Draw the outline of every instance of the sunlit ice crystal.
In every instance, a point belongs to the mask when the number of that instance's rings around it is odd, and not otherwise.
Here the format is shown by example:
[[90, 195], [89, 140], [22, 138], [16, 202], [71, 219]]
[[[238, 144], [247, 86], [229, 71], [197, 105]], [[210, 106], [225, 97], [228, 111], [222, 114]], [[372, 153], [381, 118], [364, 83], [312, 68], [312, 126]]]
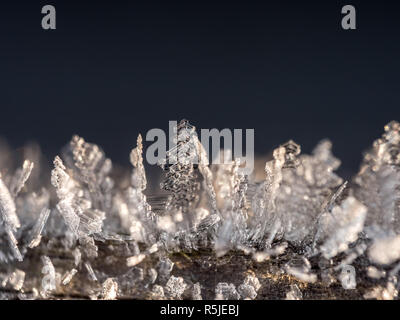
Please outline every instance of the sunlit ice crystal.
[[328, 194], [342, 183], [342, 179], [333, 172], [340, 165], [340, 161], [335, 158], [331, 152], [331, 143], [326, 140], [321, 142], [316, 146], [311, 155], [304, 155], [299, 157], [300, 165], [295, 169], [283, 169], [283, 176], [276, 202], [277, 214], [281, 222], [283, 237], [287, 240], [295, 242], [303, 241], [312, 232], [316, 216], [320, 213], [323, 204]]
[[71, 282], [72, 279], [78, 271], [77, 269], [73, 268], [65, 273], [62, 278], [62, 285], [66, 286], [67, 285]]
[[261, 241], [265, 236], [268, 231], [269, 233], [269, 238], [267, 241], [267, 245], [271, 243], [280, 227], [280, 221], [276, 211], [276, 202], [277, 196], [282, 180], [282, 170], [285, 163], [285, 158], [286, 150], [284, 147], [280, 147], [274, 150], [273, 155], [274, 159], [266, 163], [265, 168], [266, 177], [264, 182], [259, 186], [252, 200], [253, 218], [251, 222], [252, 228], [252, 233], [251, 237], [253, 241]]
[[47, 297], [48, 294], [55, 290], [56, 290], [56, 272], [52, 262], [49, 257], [46, 256], [42, 256], [43, 267], [42, 269], [43, 277], [41, 281], [41, 293], [43, 297]]
[[74, 134], [69, 144], [64, 149], [62, 153], [64, 159], [67, 167], [72, 178], [76, 181], [80, 188], [85, 190], [89, 193], [84, 197], [90, 202], [91, 208], [104, 211], [104, 210], [109, 209], [110, 204], [109, 200], [109, 190], [108, 185], [111, 183], [109, 175], [112, 168], [112, 164], [110, 159], [106, 158], [104, 151], [98, 146], [94, 144], [86, 142], [84, 139]]
[[266, 174], [266, 180], [259, 188], [253, 199], [253, 207], [254, 217], [252, 222], [253, 228], [253, 239], [265, 239], [267, 246], [276, 238], [282, 238], [295, 243], [300, 243], [315, 230], [315, 222], [328, 195], [342, 183], [342, 179], [333, 172], [340, 165], [340, 161], [331, 154], [331, 143], [326, 140], [318, 144], [311, 155], [299, 155], [300, 147], [291, 140], [274, 151], [274, 159], [267, 163], [265, 168]]
[[381, 138], [376, 140], [370, 150], [366, 152], [359, 172], [354, 180], [356, 185], [355, 190], [355, 196], [366, 205], [368, 209], [368, 213], [366, 221], [366, 226], [377, 225], [386, 230], [400, 233], [400, 222], [399, 222], [400, 208], [400, 126], [398, 122], [393, 121], [385, 126], [385, 131]]
[[18, 169], [16, 173], [15, 173], [12, 182], [11, 180], [10, 188], [11, 194], [15, 197], [17, 196], [25, 184], [31, 174], [32, 170], [33, 170], [34, 164], [33, 162], [29, 160], [25, 160], [23, 164], [22, 168]]
[[0, 176], [0, 210], [2, 219], [2, 223], [10, 228], [14, 233], [20, 226], [20, 222], [18, 217], [16, 213], [16, 209], [14, 201], [10, 193]]
[[16, 173], [12, 177], [8, 187], [4, 181], [0, 173], [0, 231], [4, 230], [8, 238], [10, 248], [14, 256], [17, 260], [22, 261], [23, 257], [18, 247], [18, 241], [16, 237], [16, 232], [22, 226], [18, 216], [15, 202], [19, 193], [28, 179], [33, 169], [33, 163], [28, 160], [25, 160], [22, 169], [18, 169]]
[[[219, 219], [218, 210], [216, 204], [216, 194], [213, 183], [213, 175], [208, 166], [208, 161], [206, 153], [197, 136], [194, 126], [190, 125], [187, 120], [181, 120], [175, 129], [177, 134], [176, 141], [176, 145], [168, 151], [166, 157], [160, 164], [166, 172], [165, 180], [161, 183], [161, 188], [169, 193], [168, 199], [165, 205], [165, 213], [157, 219], [158, 228], [164, 232], [161, 236], [163, 243], [171, 249], [179, 247], [179, 243], [184, 243], [185, 248], [189, 250], [194, 248], [198, 239], [199, 232], [203, 232], [212, 228]], [[205, 215], [206, 216], [199, 215], [198, 204], [204, 197], [211, 211], [211, 216]], [[184, 232], [191, 233], [185, 236]]]
[[[166, 176], [164, 181], [161, 185], [161, 188], [171, 193], [168, 199], [166, 206], [167, 210], [179, 211], [187, 215], [189, 210], [193, 207], [198, 199], [198, 192], [200, 188], [200, 185], [197, 179], [198, 172], [194, 169], [197, 168], [198, 160], [197, 147], [195, 138], [195, 128], [189, 124], [186, 120], [182, 120], [177, 127], [177, 137], [176, 146], [167, 152], [167, 157], [161, 164], [166, 171]], [[189, 220], [190, 216], [184, 218]]]
[[43, 230], [51, 211], [49, 210], [51, 209], [43, 208], [36, 223], [31, 231], [30, 240], [28, 245], [31, 249], [39, 245], [40, 241], [41, 241], [42, 235], [41, 234]]
[[334, 257], [339, 253], [347, 250], [349, 244], [357, 240], [359, 233], [363, 230], [364, 222], [367, 211], [365, 206], [353, 197], [349, 197], [343, 202], [341, 206], [336, 206], [329, 212], [325, 212], [319, 223], [319, 227], [318, 238], [326, 238], [319, 249], [324, 257], [328, 259]]
[[[217, 204], [222, 218], [221, 225], [217, 234], [215, 245], [217, 256], [222, 256], [228, 250], [246, 241], [247, 235], [247, 208], [246, 197], [247, 181], [245, 176], [239, 173], [240, 160], [235, 158], [235, 161], [228, 162], [225, 164], [216, 165], [214, 173], [215, 179], [214, 183], [217, 194]], [[229, 152], [223, 156], [231, 157]]]
[[[257, 183], [238, 169], [243, 164], [226, 149], [220, 152], [228, 161], [219, 164], [209, 163], [206, 153], [195, 133], [195, 128], [186, 121], [181, 121], [177, 127], [176, 147], [170, 150], [162, 165], [166, 175], [162, 185], [170, 198], [165, 203], [163, 196], [156, 200], [162, 205], [154, 208], [143, 163], [143, 142], [140, 134], [130, 154], [131, 170], [119, 179], [101, 148], [76, 135], [55, 160], [50, 186], [44, 183], [34, 190], [30, 184], [39, 167], [28, 159], [16, 170], [2, 169], [0, 192], [0, 238], [0, 277], [5, 290], [15, 291], [19, 298], [68, 298], [71, 292], [85, 298], [106, 299], [133, 297], [156, 299], [258, 299], [270, 294], [263, 286], [273, 280], [283, 298], [298, 299], [312, 295], [311, 287], [321, 290], [330, 286], [329, 292], [336, 295], [344, 276], [342, 272], [352, 264], [356, 270], [357, 288], [350, 288], [360, 297], [380, 299], [396, 298], [399, 285], [398, 274], [400, 268], [399, 243], [399, 125], [395, 122], [388, 124], [383, 135], [366, 154], [358, 175], [347, 184], [335, 172], [341, 162], [332, 155], [330, 142], [324, 139], [310, 155], [301, 154], [299, 145], [292, 140], [279, 146], [265, 165], [264, 181]], [[234, 266], [252, 259], [254, 275], [250, 269], [244, 274]], [[218, 265], [218, 282], [213, 277], [214, 265]], [[34, 258], [41, 256], [43, 260], [38, 268]], [[19, 266], [15, 258], [26, 260]], [[225, 270], [234, 270], [229, 276]], [[34, 294], [40, 289], [41, 296]]]
[[137, 146], [131, 151], [130, 160], [133, 167], [131, 178], [131, 185], [126, 192], [126, 202], [120, 204], [126, 206], [127, 211], [125, 219], [131, 234], [136, 241], [144, 242], [145, 243], [154, 242], [154, 238], [156, 231], [156, 218], [147, 201], [144, 191], [147, 185], [147, 181], [144, 167], [142, 153], [143, 153], [142, 138], [140, 134], [137, 139]]
[[111, 165], [109, 160], [105, 158], [103, 153], [97, 146], [87, 143], [81, 138], [74, 136], [70, 144], [70, 148], [65, 151], [67, 162], [71, 164], [68, 170], [60, 158], [56, 157], [54, 161], [54, 168], [52, 172], [52, 183], [56, 188], [59, 200], [57, 208], [70, 230], [79, 238], [101, 232], [105, 215], [103, 209], [107, 208], [106, 197], [102, 192], [101, 185], [105, 180]]

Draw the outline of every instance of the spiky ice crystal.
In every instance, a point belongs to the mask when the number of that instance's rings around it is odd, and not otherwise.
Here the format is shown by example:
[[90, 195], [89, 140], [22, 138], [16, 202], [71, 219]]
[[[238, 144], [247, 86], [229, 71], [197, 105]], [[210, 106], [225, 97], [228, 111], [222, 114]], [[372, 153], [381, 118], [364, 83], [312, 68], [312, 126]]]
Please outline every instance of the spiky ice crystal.
[[[196, 134], [196, 128], [183, 119], [176, 128], [176, 146], [167, 152], [166, 158], [160, 164], [166, 175], [160, 186], [169, 196], [156, 211], [146, 196], [147, 179], [143, 163], [142, 137], [138, 135], [137, 146], [130, 152], [131, 172], [129, 179], [115, 179], [111, 162], [100, 147], [76, 135], [54, 160], [50, 184], [40, 176], [45, 173], [37, 148], [29, 149], [29, 157], [13, 172], [4, 158], [0, 157], [0, 299], [32, 299], [79, 298], [102, 299], [134, 298], [153, 299], [292, 299], [341, 297], [346, 289], [353, 290], [353, 298], [398, 299], [400, 259], [400, 124], [393, 121], [388, 124], [383, 135], [365, 155], [359, 172], [352, 181], [345, 181], [335, 173], [341, 162], [332, 154], [330, 140], [321, 141], [310, 155], [302, 155], [300, 146], [291, 140], [275, 149], [270, 160], [265, 163], [264, 181], [256, 181], [254, 175], [244, 175], [240, 169], [240, 159], [232, 159], [229, 150], [222, 151], [220, 157], [231, 160], [222, 164], [209, 164], [206, 153]], [[349, 266], [354, 268], [357, 275], [354, 289], [341, 286]], [[316, 287], [325, 290], [325, 295], [319, 297], [311, 294]]]

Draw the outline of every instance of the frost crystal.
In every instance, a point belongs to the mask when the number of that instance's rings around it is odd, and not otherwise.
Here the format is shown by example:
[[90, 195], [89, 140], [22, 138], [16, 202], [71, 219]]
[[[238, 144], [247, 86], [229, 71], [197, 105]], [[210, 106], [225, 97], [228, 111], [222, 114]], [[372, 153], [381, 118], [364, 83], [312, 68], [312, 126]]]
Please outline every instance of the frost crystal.
[[158, 285], [154, 285], [152, 290], [151, 292], [152, 296], [156, 299], [163, 299], [165, 298], [164, 294], [164, 290], [162, 286]]
[[18, 291], [20, 291], [22, 288], [24, 283], [25, 277], [25, 272], [24, 272], [21, 270], [17, 269], [13, 272], [12, 272], [8, 279], [8, 283], [12, 286], [12, 288]]
[[154, 242], [155, 224], [155, 217], [151, 210], [151, 206], [147, 203], [147, 199], [143, 192], [146, 188], [147, 183], [146, 176], [143, 164], [142, 151], [143, 153], [142, 140], [141, 134], [137, 139], [137, 147], [131, 151], [130, 160], [133, 167], [131, 178], [131, 185], [126, 192], [127, 202], [120, 205], [124, 206], [121, 211], [126, 210], [127, 214], [122, 217], [122, 223], [128, 226], [131, 235], [136, 241], [149, 243]]
[[173, 268], [174, 264], [169, 258], [161, 258], [159, 263], [158, 268], [159, 277], [166, 279], [168, 279]]
[[44, 275], [42, 281], [42, 296], [46, 296], [51, 292], [55, 290], [56, 290], [56, 274], [55, 269], [52, 262], [49, 257], [43, 255], [42, 259], [43, 265], [42, 272]]
[[86, 262], [84, 265], [88, 273], [88, 275], [91, 281], [95, 281], [97, 282], [98, 280], [96, 275], [90, 263]]
[[192, 292], [192, 299], [195, 300], [203, 300], [202, 296], [201, 295], [201, 287], [200, 283], [196, 283], [193, 285]]
[[302, 300], [302, 294], [300, 290], [296, 284], [292, 284], [290, 287], [290, 292], [289, 290], [286, 294], [286, 300]]
[[72, 270], [66, 272], [64, 276], [62, 278], [62, 283], [64, 286], [69, 284], [74, 276], [78, 271], [76, 269], [72, 269]]
[[30, 175], [34, 166], [33, 162], [29, 161], [30, 160], [25, 160], [23, 164], [23, 167], [16, 172], [11, 182], [10, 191], [14, 198], [16, 197], [24, 186]]
[[41, 240], [41, 235], [50, 213], [50, 210], [46, 208], [43, 208], [36, 223], [35, 224], [31, 232], [31, 240], [29, 241], [29, 245], [28, 245], [31, 249], [39, 245], [39, 244]]
[[388, 231], [393, 231], [399, 234], [400, 230], [399, 216], [400, 212], [400, 150], [400, 124], [397, 122], [392, 122], [385, 126], [385, 132], [382, 137], [374, 142], [372, 149], [366, 153], [360, 170], [355, 179], [356, 186], [354, 195], [368, 207], [368, 213], [366, 221], [366, 226], [377, 225]]
[[187, 286], [187, 285], [182, 277], [177, 277], [171, 276], [166, 285], [165, 288], [167, 292], [172, 298], [181, 299], [181, 297], [185, 290]]
[[190, 219], [189, 211], [192, 209], [198, 199], [198, 193], [200, 188], [200, 184], [197, 180], [197, 172], [195, 168], [198, 164], [197, 141], [195, 138], [195, 128], [189, 124], [187, 120], [182, 120], [178, 125], [176, 129], [177, 135], [176, 146], [167, 152], [167, 157], [161, 164], [167, 172], [165, 180], [161, 185], [161, 188], [171, 193], [166, 204], [166, 211], [172, 210], [176, 213], [180, 213], [185, 215], [185, 219]]
[[117, 298], [118, 290], [118, 284], [111, 278], [107, 278], [102, 285], [102, 294], [103, 300], [114, 300]]
[[[301, 153], [300, 145], [291, 140], [277, 147], [268, 161], [263, 160], [264, 176], [243, 174], [240, 158], [234, 159], [230, 150], [220, 150], [220, 164], [209, 163], [206, 151], [197, 137], [196, 128], [183, 119], [176, 127], [176, 139], [161, 165], [165, 173], [160, 192], [145, 189], [154, 181], [148, 183], [144, 166], [142, 138], [140, 134], [130, 154], [131, 172], [123, 176], [124, 170], [115, 169], [100, 147], [76, 135], [55, 159], [49, 185], [38, 149], [29, 147], [21, 167], [11, 165], [4, 155], [11, 152], [0, 143], [0, 298], [26, 299], [69, 298], [73, 296], [95, 299], [137, 298], [150, 299], [250, 299], [277, 298], [276, 292], [287, 299], [314, 298], [316, 292], [327, 290], [335, 298], [347, 297], [385, 299], [398, 299], [400, 261], [400, 123], [392, 122], [385, 126], [385, 132], [365, 154], [360, 170], [355, 177], [346, 182], [334, 172], [341, 163], [332, 153], [332, 143], [327, 140], [321, 141], [309, 155]], [[214, 287], [217, 272], [218, 284]]]
[[253, 275], [250, 274], [246, 276], [246, 277], [242, 284], [238, 287], [238, 293], [241, 295], [242, 299], [250, 299], [252, 300], [256, 298], [258, 290], [262, 287], [257, 277]]
[[14, 255], [17, 260], [22, 261], [23, 258], [18, 247], [18, 242], [15, 237], [15, 233], [20, 226], [20, 222], [16, 213], [16, 209], [14, 201], [8, 189], [4, 183], [0, 175], [0, 211], [1, 217], [0, 224], [2, 224], [5, 231], [8, 237], [10, 247]]
[[286, 272], [301, 281], [309, 283], [313, 283], [317, 281], [317, 276], [316, 274], [311, 272], [311, 266], [309, 261], [305, 258], [303, 258], [300, 263], [297, 261], [291, 261], [290, 263], [286, 264], [285, 268]]
[[343, 202], [341, 206], [335, 206], [331, 212], [326, 212], [321, 218], [317, 240], [324, 234], [326, 239], [319, 249], [325, 258], [329, 259], [335, 256], [339, 253], [347, 250], [349, 244], [357, 240], [359, 234], [363, 229], [364, 220], [367, 212], [366, 207], [352, 197], [349, 197]]
[[215, 289], [215, 300], [239, 300], [240, 296], [236, 289], [235, 285], [231, 283], [230, 284], [226, 283], [218, 283]]
[[146, 256], [145, 254], [140, 254], [135, 256], [127, 258], [127, 266], [130, 267], [134, 266], [138, 264], [143, 261]]
[[398, 236], [376, 240], [370, 248], [368, 253], [370, 258], [372, 262], [384, 265], [390, 264], [394, 262], [400, 258], [400, 234]]
[[227, 164], [218, 165], [217, 170], [215, 173], [215, 189], [218, 195], [217, 202], [223, 220], [215, 242], [215, 248], [217, 256], [221, 256], [236, 245], [243, 243], [246, 239], [247, 217], [247, 209], [245, 196], [247, 187], [247, 182], [245, 177], [239, 173], [238, 169], [240, 164], [239, 159], [235, 161]]

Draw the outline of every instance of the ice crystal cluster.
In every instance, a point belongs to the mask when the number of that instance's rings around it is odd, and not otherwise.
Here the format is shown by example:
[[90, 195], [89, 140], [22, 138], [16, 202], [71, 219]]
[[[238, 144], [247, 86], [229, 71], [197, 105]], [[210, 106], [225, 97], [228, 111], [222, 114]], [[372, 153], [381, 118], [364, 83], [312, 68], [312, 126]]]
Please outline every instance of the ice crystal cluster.
[[[327, 140], [321, 141], [309, 155], [302, 154], [300, 146], [291, 140], [276, 148], [264, 166], [264, 179], [256, 182], [255, 175], [242, 174], [240, 159], [233, 159], [230, 150], [221, 150], [219, 157], [225, 160], [219, 164], [210, 164], [206, 153], [196, 134], [196, 128], [184, 119], [177, 126], [175, 145], [160, 164], [163, 174], [159, 195], [148, 195], [141, 134], [137, 139], [137, 146], [130, 152], [131, 171], [127, 178], [115, 176], [111, 161], [100, 147], [76, 135], [54, 160], [50, 178], [46, 180], [46, 171], [37, 148], [28, 148], [22, 165], [16, 169], [4, 156], [0, 157], [0, 299], [36, 299], [79, 298], [102, 299], [136, 298], [151, 299], [255, 299], [272, 298], [265, 292], [273, 292], [275, 299], [338, 298], [346, 296], [369, 299], [398, 299], [400, 260], [400, 124], [394, 121], [385, 126], [385, 132], [365, 154], [358, 174], [351, 181], [344, 181], [335, 171], [341, 163], [332, 153], [332, 143]], [[325, 289], [326, 294], [320, 298], [311, 293]], [[158, 203], [152, 206], [150, 198], [158, 198]], [[2, 147], [2, 154], [9, 153]]]

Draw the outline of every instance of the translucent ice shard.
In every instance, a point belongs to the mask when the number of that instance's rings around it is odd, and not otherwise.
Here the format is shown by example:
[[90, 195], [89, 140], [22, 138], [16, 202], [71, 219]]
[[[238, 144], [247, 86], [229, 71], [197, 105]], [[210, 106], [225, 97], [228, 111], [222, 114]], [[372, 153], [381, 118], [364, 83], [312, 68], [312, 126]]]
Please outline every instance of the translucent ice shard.
[[78, 235], [78, 231], [80, 219], [76, 212], [78, 210], [73, 207], [75, 206], [73, 202], [74, 198], [74, 194], [75, 184], [66, 171], [66, 169], [61, 159], [57, 156], [54, 161], [54, 168], [52, 172], [51, 181], [53, 185], [56, 189], [57, 195], [60, 200], [57, 206], [58, 211], [60, 212], [70, 230], [76, 235]]
[[[167, 152], [167, 157], [161, 164], [166, 171], [165, 181], [161, 184], [161, 188], [171, 193], [166, 204], [166, 211], [176, 211], [186, 215], [193, 207], [198, 200], [200, 187], [195, 169], [198, 165], [197, 142], [194, 138], [196, 136], [195, 127], [191, 126], [187, 120], [182, 120], [176, 128], [177, 136], [176, 146]], [[190, 219], [190, 215], [184, 218]]]
[[260, 186], [253, 199], [253, 206], [254, 218], [252, 222], [252, 240], [263, 239], [264, 245], [269, 246], [275, 238], [282, 238], [298, 245], [313, 233], [315, 225], [315, 219], [320, 213], [321, 207], [326, 199], [326, 195], [330, 193], [342, 183], [342, 179], [332, 172], [339, 166], [340, 161], [331, 155], [331, 143], [326, 140], [319, 143], [314, 150], [312, 155], [305, 155], [299, 156], [300, 146], [291, 141], [276, 149], [273, 154], [274, 159], [266, 164], [266, 181]]
[[[213, 184], [213, 176], [211, 171], [208, 166], [208, 161], [206, 153], [197, 136], [194, 126], [190, 125], [187, 120], [181, 120], [176, 128], [176, 145], [167, 152], [166, 157], [160, 164], [166, 172], [165, 180], [161, 183], [161, 188], [169, 193], [168, 199], [165, 206], [165, 213], [157, 221], [158, 227], [165, 231], [162, 235], [162, 242], [170, 249], [177, 249], [180, 244], [183, 244], [186, 250], [190, 250], [197, 246], [199, 238], [200, 232], [205, 233], [215, 227], [220, 218], [216, 206], [216, 194]], [[197, 212], [199, 202], [202, 195], [204, 194], [211, 210], [211, 214], [200, 221]], [[203, 185], [203, 193], [201, 189]], [[189, 230], [189, 234], [185, 233]]]
[[321, 238], [326, 238], [320, 248], [320, 251], [325, 258], [329, 259], [335, 256], [339, 253], [347, 250], [349, 244], [356, 241], [360, 232], [362, 231], [367, 210], [365, 206], [353, 197], [348, 197], [342, 204], [341, 206], [335, 206], [331, 212], [327, 212], [322, 216], [318, 226], [318, 234], [316, 239], [317, 241]]
[[[66, 224], [71, 232], [79, 239], [81, 239], [96, 233], [100, 233], [102, 230], [103, 221], [105, 217], [105, 213], [93, 207], [92, 199], [86, 191], [90, 191], [86, 189], [77, 181], [72, 178], [67, 172], [67, 170], [59, 156], [54, 159], [54, 168], [52, 172], [51, 180], [56, 189], [59, 201], [56, 207], [63, 217]], [[82, 156], [79, 156], [80, 162], [82, 162]]]
[[84, 265], [88, 273], [88, 276], [91, 281], [95, 281], [97, 282], [98, 280], [96, 275], [90, 263], [89, 262], [85, 262]]
[[89, 191], [92, 208], [100, 210], [105, 210], [110, 207], [109, 196], [109, 190], [108, 186], [111, 182], [108, 176], [111, 170], [112, 166], [111, 160], [107, 158], [101, 148], [94, 144], [89, 143], [79, 136], [75, 135], [70, 142], [69, 146], [64, 150], [63, 154], [67, 166], [71, 169], [73, 178], [80, 183], [83, 187]]
[[197, 145], [198, 163], [198, 168], [203, 178], [203, 185], [207, 195], [208, 195], [209, 204], [214, 214], [218, 212], [217, 205], [216, 194], [213, 183], [213, 175], [211, 170], [209, 167], [209, 162], [207, 153], [204, 148], [200, 141], [198, 140], [197, 135], [193, 137], [196, 147]]
[[355, 196], [366, 205], [368, 209], [368, 213], [366, 221], [366, 226], [377, 225], [388, 231], [393, 231], [400, 235], [400, 221], [399, 223], [400, 210], [400, 123], [392, 121], [385, 127], [385, 131], [381, 138], [376, 140], [371, 148], [365, 155], [359, 172], [354, 180], [356, 184], [355, 192]]
[[28, 180], [34, 166], [34, 163], [28, 160], [25, 160], [21, 169], [18, 169], [14, 176], [10, 186], [10, 191], [14, 198], [15, 198], [24, 186], [26, 181]]
[[161, 257], [158, 266], [158, 271], [159, 277], [162, 281], [164, 278], [165, 282], [170, 276], [170, 274], [174, 266], [174, 263], [167, 257]]
[[39, 245], [39, 244], [41, 240], [41, 234], [46, 223], [50, 213], [50, 209], [44, 208], [43, 208], [40, 214], [38, 219], [32, 229], [31, 232], [29, 244], [29, 248], [33, 248]]
[[[150, 243], [155, 241], [155, 228], [156, 224], [154, 215], [149, 204], [148, 205], [146, 197], [143, 193], [146, 187], [147, 183], [142, 155], [143, 150], [142, 143], [142, 138], [139, 134], [137, 141], [137, 147], [132, 150], [131, 153], [130, 158], [133, 169], [131, 177], [131, 185], [126, 192], [127, 202], [122, 204], [126, 206], [126, 211], [125, 219], [122, 223], [129, 226], [129, 230], [132, 237], [137, 241], [145, 243]], [[122, 207], [120, 211], [124, 211]]]
[[282, 170], [285, 163], [285, 157], [286, 151], [284, 147], [280, 147], [274, 150], [273, 155], [274, 159], [266, 163], [265, 167], [266, 179], [259, 187], [252, 201], [254, 216], [252, 223], [252, 233], [251, 237], [253, 241], [261, 241], [267, 232], [269, 231], [269, 237], [267, 241], [267, 245], [271, 244], [280, 226], [279, 216], [277, 218], [276, 205], [276, 201], [279, 188], [282, 181]]
[[132, 173], [131, 182], [132, 186], [139, 189], [143, 191], [144, 190], [146, 189], [147, 181], [145, 171], [143, 164], [143, 159], [142, 154], [143, 152], [142, 137], [139, 133], [137, 140], [137, 144], [136, 148], [133, 149], [130, 154], [130, 161], [132, 165], [134, 168]]
[[62, 278], [62, 285], [64, 285], [64, 286], [69, 284], [70, 283], [72, 279], [78, 271], [76, 271], [78, 270], [73, 268], [72, 270], [66, 272]]
[[[221, 225], [218, 231], [215, 243], [215, 249], [218, 257], [226, 253], [227, 250], [231, 249], [245, 241], [247, 237], [247, 208], [245, 196], [247, 187], [247, 182], [246, 177], [239, 172], [240, 162], [238, 158], [237, 160], [218, 165], [215, 174], [215, 189], [217, 193], [217, 202], [222, 219]], [[225, 153], [224, 157], [228, 155]]]
[[156, 270], [154, 268], [150, 268], [148, 271], [149, 281], [151, 284], [154, 284], [157, 279], [158, 274]]
[[20, 226], [20, 222], [16, 213], [16, 209], [15, 204], [13, 198], [10, 193], [0, 176], [0, 211], [3, 224], [9, 227], [11, 231], [15, 232]]
[[290, 287], [290, 289], [286, 294], [286, 300], [302, 300], [302, 294], [299, 288], [296, 284], [292, 284]]
[[14, 234], [21, 225], [18, 217], [16, 211], [15, 203], [13, 198], [10, 193], [10, 192], [0, 176], [0, 225], [2, 224], [5, 231], [8, 237], [10, 247], [14, 255], [17, 260], [22, 261], [23, 258], [18, 247], [18, 242]]
[[130, 267], [134, 266], [138, 264], [144, 260], [146, 256], [145, 254], [140, 254], [128, 258], [127, 261], [127, 266]]
[[47, 297], [48, 294], [53, 291], [56, 290], [56, 274], [55, 269], [52, 262], [49, 257], [45, 256], [42, 256], [43, 267], [42, 269], [43, 277], [41, 282], [42, 286], [41, 291], [42, 296]]

